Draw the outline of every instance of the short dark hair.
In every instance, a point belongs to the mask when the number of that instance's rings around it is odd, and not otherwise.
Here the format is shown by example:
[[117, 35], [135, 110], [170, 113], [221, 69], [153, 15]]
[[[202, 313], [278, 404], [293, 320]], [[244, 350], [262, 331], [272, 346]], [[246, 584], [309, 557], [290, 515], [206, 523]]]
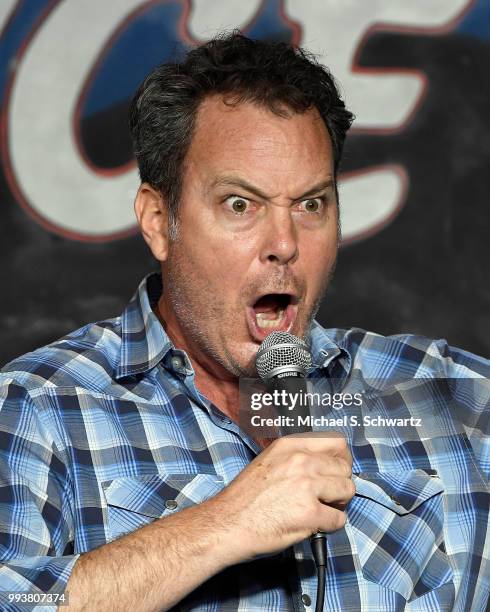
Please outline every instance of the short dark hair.
[[184, 159], [191, 143], [198, 107], [206, 96], [214, 94], [231, 94], [234, 103], [253, 102], [262, 105], [278, 115], [286, 116], [285, 107], [299, 114], [315, 106], [328, 129], [333, 149], [334, 172], [337, 176], [346, 133], [354, 118], [341, 99], [334, 79], [327, 68], [318, 63], [314, 56], [305, 50], [283, 42], [274, 42], [249, 39], [236, 30], [229, 34], [222, 34], [188, 52], [183, 62], [165, 63], [153, 70], [137, 90], [130, 107], [129, 121], [141, 182], [147, 182], [163, 194], [168, 203], [170, 225], [176, 233], [181, 191]]

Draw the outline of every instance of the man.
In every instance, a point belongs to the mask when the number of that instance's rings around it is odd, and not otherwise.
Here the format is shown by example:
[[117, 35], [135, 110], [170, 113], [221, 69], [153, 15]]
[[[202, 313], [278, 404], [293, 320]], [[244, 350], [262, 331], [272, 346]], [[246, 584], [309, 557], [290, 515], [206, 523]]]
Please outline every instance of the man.
[[[4, 368], [1, 390], [1, 494], [0, 585], [4, 591], [67, 593], [69, 610], [297, 610], [310, 610], [316, 596], [316, 575], [307, 538], [319, 529], [328, 533], [325, 610], [484, 610], [488, 597], [488, 462], [486, 361], [444, 344], [410, 336], [385, 338], [359, 330], [324, 330], [313, 319], [334, 269], [338, 239], [338, 203], [336, 181], [344, 138], [352, 118], [340, 99], [329, 72], [304, 53], [287, 45], [252, 41], [234, 33], [192, 50], [183, 63], [160, 66], [146, 79], [133, 100], [130, 121], [142, 181], [134, 205], [141, 231], [163, 273], [147, 276], [121, 317], [87, 326], [42, 349], [19, 358]], [[414, 424], [404, 429], [386, 425], [376, 439], [365, 427], [340, 428], [342, 435], [287, 436], [269, 443], [239, 427], [238, 379], [256, 375], [255, 358], [261, 341], [273, 330], [287, 331], [308, 341], [314, 363], [307, 376], [335, 390], [361, 389], [368, 409], [376, 406], [379, 414], [431, 414], [431, 436], [422, 436]]]

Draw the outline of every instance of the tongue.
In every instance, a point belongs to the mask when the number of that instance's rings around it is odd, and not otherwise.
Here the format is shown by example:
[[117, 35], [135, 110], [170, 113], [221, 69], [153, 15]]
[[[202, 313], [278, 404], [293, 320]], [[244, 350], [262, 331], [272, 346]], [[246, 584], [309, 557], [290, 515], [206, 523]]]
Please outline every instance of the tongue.
[[266, 295], [261, 298], [255, 303], [254, 307], [255, 313], [271, 313], [276, 311], [279, 307], [279, 303], [275, 295]]

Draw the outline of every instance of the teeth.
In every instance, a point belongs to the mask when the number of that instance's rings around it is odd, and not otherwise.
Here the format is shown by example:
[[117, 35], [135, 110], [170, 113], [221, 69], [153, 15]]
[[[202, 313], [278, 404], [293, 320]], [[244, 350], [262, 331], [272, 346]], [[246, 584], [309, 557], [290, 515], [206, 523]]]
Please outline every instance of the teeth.
[[263, 328], [272, 328], [277, 327], [281, 325], [285, 317], [285, 310], [279, 310], [275, 319], [268, 319], [264, 318], [264, 313], [256, 313], [256, 319], [258, 327]]

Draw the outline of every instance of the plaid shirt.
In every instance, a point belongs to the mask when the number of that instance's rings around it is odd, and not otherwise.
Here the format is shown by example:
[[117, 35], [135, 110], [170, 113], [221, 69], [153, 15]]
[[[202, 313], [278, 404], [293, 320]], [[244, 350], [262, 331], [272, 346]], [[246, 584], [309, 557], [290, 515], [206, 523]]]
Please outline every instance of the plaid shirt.
[[[152, 310], [162, 290], [158, 274], [146, 277], [121, 317], [88, 325], [51, 344], [17, 359], [5, 367], [0, 377], [0, 591], [63, 592], [78, 556], [164, 516], [216, 495], [261, 451], [253, 440], [196, 390], [193, 369], [186, 353], [175, 349]], [[361, 392], [363, 405], [322, 409], [325, 414], [356, 416], [359, 422], [339, 426], [350, 441], [356, 494], [348, 506], [346, 527], [329, 535], [325, 609], [332, 611], [484, 611], [488, 602], [490, 577], [488, 516], [489, 508], [489, 362], [441, 342], [409, 335], [385, 337], [359, 330], [325, 330], [315, 322], [310, 333], [314, 366], [308, 376], [320, 390]], [[175, 608], [186, 610], [229, 610], [252, 611], [313, 610], [317, 580], [307, 540], [280, 554], [233, 566], [204, 583]], [[367, 423], [366, 417], [421, 419], [422, 427]], [[2, 610], [26, 609], [3, 602]], [[36, 610], [55, 609], [39, 605]]]

